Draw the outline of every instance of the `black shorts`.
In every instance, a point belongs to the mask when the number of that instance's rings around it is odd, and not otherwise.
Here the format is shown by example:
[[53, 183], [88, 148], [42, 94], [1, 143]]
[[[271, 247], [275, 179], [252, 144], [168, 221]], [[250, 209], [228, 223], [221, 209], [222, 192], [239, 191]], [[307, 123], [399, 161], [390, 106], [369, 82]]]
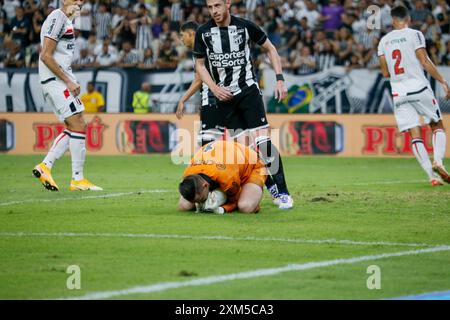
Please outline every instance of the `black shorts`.
[[264, 128], [269, 126], [263, 101], [261, 92], [256, 85], [252, 85], [233, 97], [233, 99], [229, 101], [217, 101], [219, 109], [224, 112], [220, 115], [224, 120], [224, 124], [227, 129], [236, 132], [254, 129]]
[[217, 104], [210, 104], [201, 106], [200, 110], [200, 114], [201, 126], [200, 132], [209, 131], [214, 131], [218, 132], [223, 133], [225, 129], [225, 123], [223, 115]]

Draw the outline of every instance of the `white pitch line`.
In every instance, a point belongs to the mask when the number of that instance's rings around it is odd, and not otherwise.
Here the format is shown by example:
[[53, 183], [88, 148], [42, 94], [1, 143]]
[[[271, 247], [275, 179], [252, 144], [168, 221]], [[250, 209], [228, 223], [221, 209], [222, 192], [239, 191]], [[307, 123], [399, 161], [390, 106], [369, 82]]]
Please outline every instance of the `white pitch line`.
[[[163, 193], [170, 192], [173, 190], [163, 189], [156, 189], [152, 190], [146, 190], [133, 192], [121, 193], [117, 193], [107, 194], [95, 196], [86, 196], [78, 198], [77, 197], [50, 199], [34, 199], [13, 201], [0, 203], [0, 207], [4, 206], [17, 205], [28, 203], [41, 202], [48, 202], [63, 201], [91, 199], [102, 198], [108, 198], [124, 196], [142, 193]], [[427, 182], [424, 180], [409, 180], [407, 181], [383, 181], [363, 182], [347, 184], [340, 184], [336, 186], [359, 186], [380, 185], [403, 184], [409, 184]]]
[[161, 292], [172, 289], [177, 289], [185, 287], [202, 286], [214, 284], [222, 282], [244, 279], [256, 278], [275, 275], [286, 272], [307, 270], [338, 265], [349, 264], [353, 264], [365, 261], [384, 259], [394, 257], [417, 255], [427, 253], [445, 251], [450, 251], [450, 246], [440, 246], [438, 247], [408, 251], [404, 251], [393, 253], [386, 253], [375, 255], [370, 255], [344, 259], [338, 259], [325, 261], [304, 263], [305, 264], [291, 264], [276, 268], [259, 269], [251, 271], [222, 275], [217, 275], [185, 281], [171, 282], [165, 282], [144, 286], [138, 286], [120, 290], [96, 292], [90, 293], [83, 296], [66, 298], [59, 299], [82, 300], [109, 299], [113, 297], [135, 294], [143, 294], [148, 293]]
[[207, 240], [232, 241], [257, 241], [282, 242], [304, 244], [333, 244], [348, 245], [371, 246], [394, 246], [417, 247], [428, 247], [445, 246], [445, 244], [435, 244], [413, 243], [389, 242], [380, 241], [370, 242], [349, 240], [327, 239], [307, 239], [264, 237], [237, 237], [217, 235], [212, 236], [210, 235], [201, 236], [174, 234], [140, 234], [118, 233], [53, 233], [39, 232], [35, 233], [19, 232], [14, 233], [8, 232], [0, 232], [0, 237], [101, 237], [136, 238], [151, 238], [174, 239]]
[[40, 202], [55, 202], [60, 201], [81, 200], [101, 198], [109, 198], [125, 196], [132, 195], [137, 195], [143, 193], [162, 193], [171, 192], [171, 190], [163, 189], [149, 189], [151, 190], [146, 190], [130, 192], [115, 193], [94, 195], [92, 196], [70, 197], [65, 198], [45, 199], [32, 199], [17, 201], [13, 201], [0, 203], [0, 207], [3, 206], [8, 206], [12, 205], [29, 203]]
[[398, 180], [396, 181], [378, 181], [366, 182], [362, 182], [347, 184], [342, 184], [345, 186], [353, 186], [351, 185], [359, 186], [378, 185], [385, 185], [404, 184], [408, 184], [423, 183], [427, 183], [427, 181], [425, 180], [406, 180], [408, 181], [402, 180]]

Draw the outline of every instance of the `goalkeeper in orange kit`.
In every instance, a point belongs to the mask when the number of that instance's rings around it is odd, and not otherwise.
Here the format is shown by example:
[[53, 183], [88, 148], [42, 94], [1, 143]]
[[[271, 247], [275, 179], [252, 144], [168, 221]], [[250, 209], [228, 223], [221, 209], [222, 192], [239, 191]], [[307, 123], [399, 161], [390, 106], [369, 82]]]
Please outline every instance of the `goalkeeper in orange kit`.
[[217, 207], [210, 208], [210, 211], [221, 214], [238, 210], [244, 213], [256, 213], [260, 209], [259, 205], [262, 199], [263, 193], [263, 189], [267, 173], [264, 164], [259, 160], [256, 152], [245, 146], [239, 143], [230, 141], [214, 141], [202, 147], [194, 156], [185, 170], [183, 175], [183, 179], [179, 186], [179, 191], [181, 195], [179, 203], [179, 209], [185, 211], [195, 210], [196, 204], [204, 204], [215, 190], [220, 190], [224, 192], [226, 196], [225, 204], [219, 203]]

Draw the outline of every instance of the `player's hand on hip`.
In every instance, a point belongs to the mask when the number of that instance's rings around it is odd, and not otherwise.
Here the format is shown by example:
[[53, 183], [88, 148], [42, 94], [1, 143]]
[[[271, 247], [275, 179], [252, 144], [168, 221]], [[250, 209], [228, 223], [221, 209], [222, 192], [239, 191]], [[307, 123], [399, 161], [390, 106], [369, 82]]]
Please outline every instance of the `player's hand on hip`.
[[178, 120], [179, 118], [179, 120], [183, 117], [184, 113], [184, 102], [180, 101], [178, 104], [176, 111], [176, 116]]
[[233, 98], [233, 94], [228, 90], [222, 87], [218, 86], [216, 86], [213, 92], [216, 97], [221, 101], [227, 101], [232, 99]]
[[287, 94], [287, 89], [284, 83], [284, 81], [277, 81], [276, 87], [275, 90], [275, 98], [280, 102], [286, 98]]
[[77, 83], [70, 81], [68, 81], [67, 86], [69, 90], [72, 94], [75, 97], [79, 95], [80, 91], [80, 85]]

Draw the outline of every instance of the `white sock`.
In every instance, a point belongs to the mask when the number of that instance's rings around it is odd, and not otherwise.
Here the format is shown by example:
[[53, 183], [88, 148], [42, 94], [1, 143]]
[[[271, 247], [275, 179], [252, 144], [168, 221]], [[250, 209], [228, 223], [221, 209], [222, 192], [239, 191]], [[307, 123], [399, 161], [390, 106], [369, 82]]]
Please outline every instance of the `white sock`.
[[43, 163], [51, 170], [53, 166], [56, 160], [57, 160], [68, 150], [69, 146], [70, 134], [68, 130], [65, 130], [54, 140], [53, 144], [45, 158], [44, 157]]
[[412, 142], [412, 149], [415, 156], [419, 163], [430, 179], [436, 178], [435, 177], [433, 173], [432, 166], [432, 165], [422, 139], [413, 139]]
[[443, 163], [443, 159], [445, 155], [446, 145], [446, 136], [445, 131], [441, 129], [438, 129], [433, 132], [433, 142], [434, 160], [435, 160], [437, 164], [442, 165]]
[[70, 149], [72, 161], [72, 179], [76, 181], [82, 180], [84, 178], [83, 174], [83, 170], [85, 159], [86, 152], [85, 141], [85, 134], [83, 133], [75, 132], [71, 131], [70, 144]]

